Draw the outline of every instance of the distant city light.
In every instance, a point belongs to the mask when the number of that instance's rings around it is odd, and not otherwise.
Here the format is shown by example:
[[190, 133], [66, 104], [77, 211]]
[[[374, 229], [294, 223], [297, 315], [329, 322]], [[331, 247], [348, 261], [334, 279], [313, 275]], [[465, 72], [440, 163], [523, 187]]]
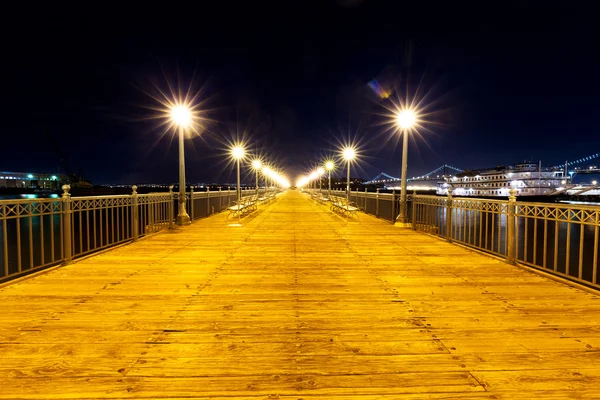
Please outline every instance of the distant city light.
[[31, 179], [34, 177], [32, 174], [28, 174], [27, 176], [30, 180]]

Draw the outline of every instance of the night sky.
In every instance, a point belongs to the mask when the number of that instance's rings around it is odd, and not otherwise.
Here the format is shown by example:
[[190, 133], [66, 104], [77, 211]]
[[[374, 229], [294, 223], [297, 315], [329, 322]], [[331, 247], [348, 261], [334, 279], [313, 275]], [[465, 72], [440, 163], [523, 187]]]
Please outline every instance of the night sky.
[[378, 98], [367, 84], [374, 79], [397, 92], [427, 93], [431, 122], [409, 148], [409, 176], [422, 174], [445, 163], [466, 169], [514, 163], [526, 159], [551, 165], [599, 152], [597, 131], [599, 99], [599, 36], [594, 10], [582, 8], [579, 3], [528, 2], [523, 1], [488, 3], [375, 1], [371, 0], [312, 1], [264, 2], [202, 1], [189, 5], [164, 2], [158, 6], [143, 5], [112, 8], [78, 6], [62, 9], [55, 3], [6, 15], [2, 33], [2, 110], [0, 171], [55, 171], [60, 161], [46, 138], [46, 128], [69, 156], [70, 165], [96, 184], [168, 182], [177, 181], [177, 147], [172, 135], [164, 135], [149, 118], [154, 101], [146, 94], [173, 83], [200, 89], [211, 121], [206, 132], [186, 143], [188, 182], [232, 181], [233, 170], [226, 157], [226, 143], [244, 133], [251, 147], [272, 158], [292, 178], [308, 169], [350, 136], [361, 142], [362, 162], [352, 175], [370, 179], [382, 171], [400, 177], [401, 147], [381, 123], [389, 100]]

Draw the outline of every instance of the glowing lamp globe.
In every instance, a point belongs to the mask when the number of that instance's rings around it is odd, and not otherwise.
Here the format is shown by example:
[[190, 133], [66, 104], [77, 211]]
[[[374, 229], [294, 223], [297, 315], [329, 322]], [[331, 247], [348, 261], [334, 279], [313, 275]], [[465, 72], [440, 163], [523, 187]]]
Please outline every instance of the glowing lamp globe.
[[415, 113], [411, 110], [406, 110], [399, 112], [397, 116], [397, 123], [401, 128], [406, 129], [410, 128], [414, 125], [416, 121], [416, 117]]
[[174, 107], [171, 111], [171, 117], [174, 122], [179, 126], [188, 126], [191, 121], [191, 115], [190, 110], [185, 106], [182, 105]]
[[344, 159], [349, 161], [354, 159], [355, 155], [355, 153], [354, 149], [350, 148], [347, 148], [343, 150], [343, 155]]
[[252, 165], [253, 168], [257, 170], [261, 169], [262, 163], [260, 160], [256, 159], [257, 160], [253, 160]]
[[317, 169], [317, 173], [320, 175], [323, 175], [325, 171], [322, 167], [320, 167]]
[[334, 163], [331, 161], [327, 161], [325, 165], [326, 169], [328, 170], [332, 170], [334, 167]]
[[237, 146], [232, 149], [232, 156], [236, 159], [240, 159], [244, 157], [245, 152], [243, 148], [239, 146]]

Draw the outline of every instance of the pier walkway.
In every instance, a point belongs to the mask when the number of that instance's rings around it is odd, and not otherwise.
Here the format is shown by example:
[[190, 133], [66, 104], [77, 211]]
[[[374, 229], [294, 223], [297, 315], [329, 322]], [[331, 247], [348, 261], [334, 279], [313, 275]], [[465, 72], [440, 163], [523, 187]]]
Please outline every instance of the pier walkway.
[[237, 225], [222, 213], [197, 222], [189, 227], [166, 231], [0, 289], [0, 399], [87, 398], [151, 398], [335, 400], [416, 399], [600, 399], [600, 297], [449, 243], [360, 213], [359, 220], [342, 218], [296, 191], [287, 192]]

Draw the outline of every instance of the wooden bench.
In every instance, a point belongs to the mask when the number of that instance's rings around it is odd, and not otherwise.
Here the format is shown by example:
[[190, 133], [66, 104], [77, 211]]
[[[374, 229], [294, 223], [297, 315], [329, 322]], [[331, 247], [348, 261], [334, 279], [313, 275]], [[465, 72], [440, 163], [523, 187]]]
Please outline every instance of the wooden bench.
[[345, 215], [351, 216], [352, 215], [356, 215], [359, 210], [355, 203], [348, 201], [346, 198], [337, 196], [332, 196], [329, 201], [331, 210], [335, 212], [339, 212]]
[[248, 196], [241, 198], [239, 202], [235, 202], [235, 204], [228, 207], [230, 213], [228, 217], [232, 215], [235, 217], [237, 216], [240, 217], [257, 209], [258, 195], [251, 195], [253, 196]]

